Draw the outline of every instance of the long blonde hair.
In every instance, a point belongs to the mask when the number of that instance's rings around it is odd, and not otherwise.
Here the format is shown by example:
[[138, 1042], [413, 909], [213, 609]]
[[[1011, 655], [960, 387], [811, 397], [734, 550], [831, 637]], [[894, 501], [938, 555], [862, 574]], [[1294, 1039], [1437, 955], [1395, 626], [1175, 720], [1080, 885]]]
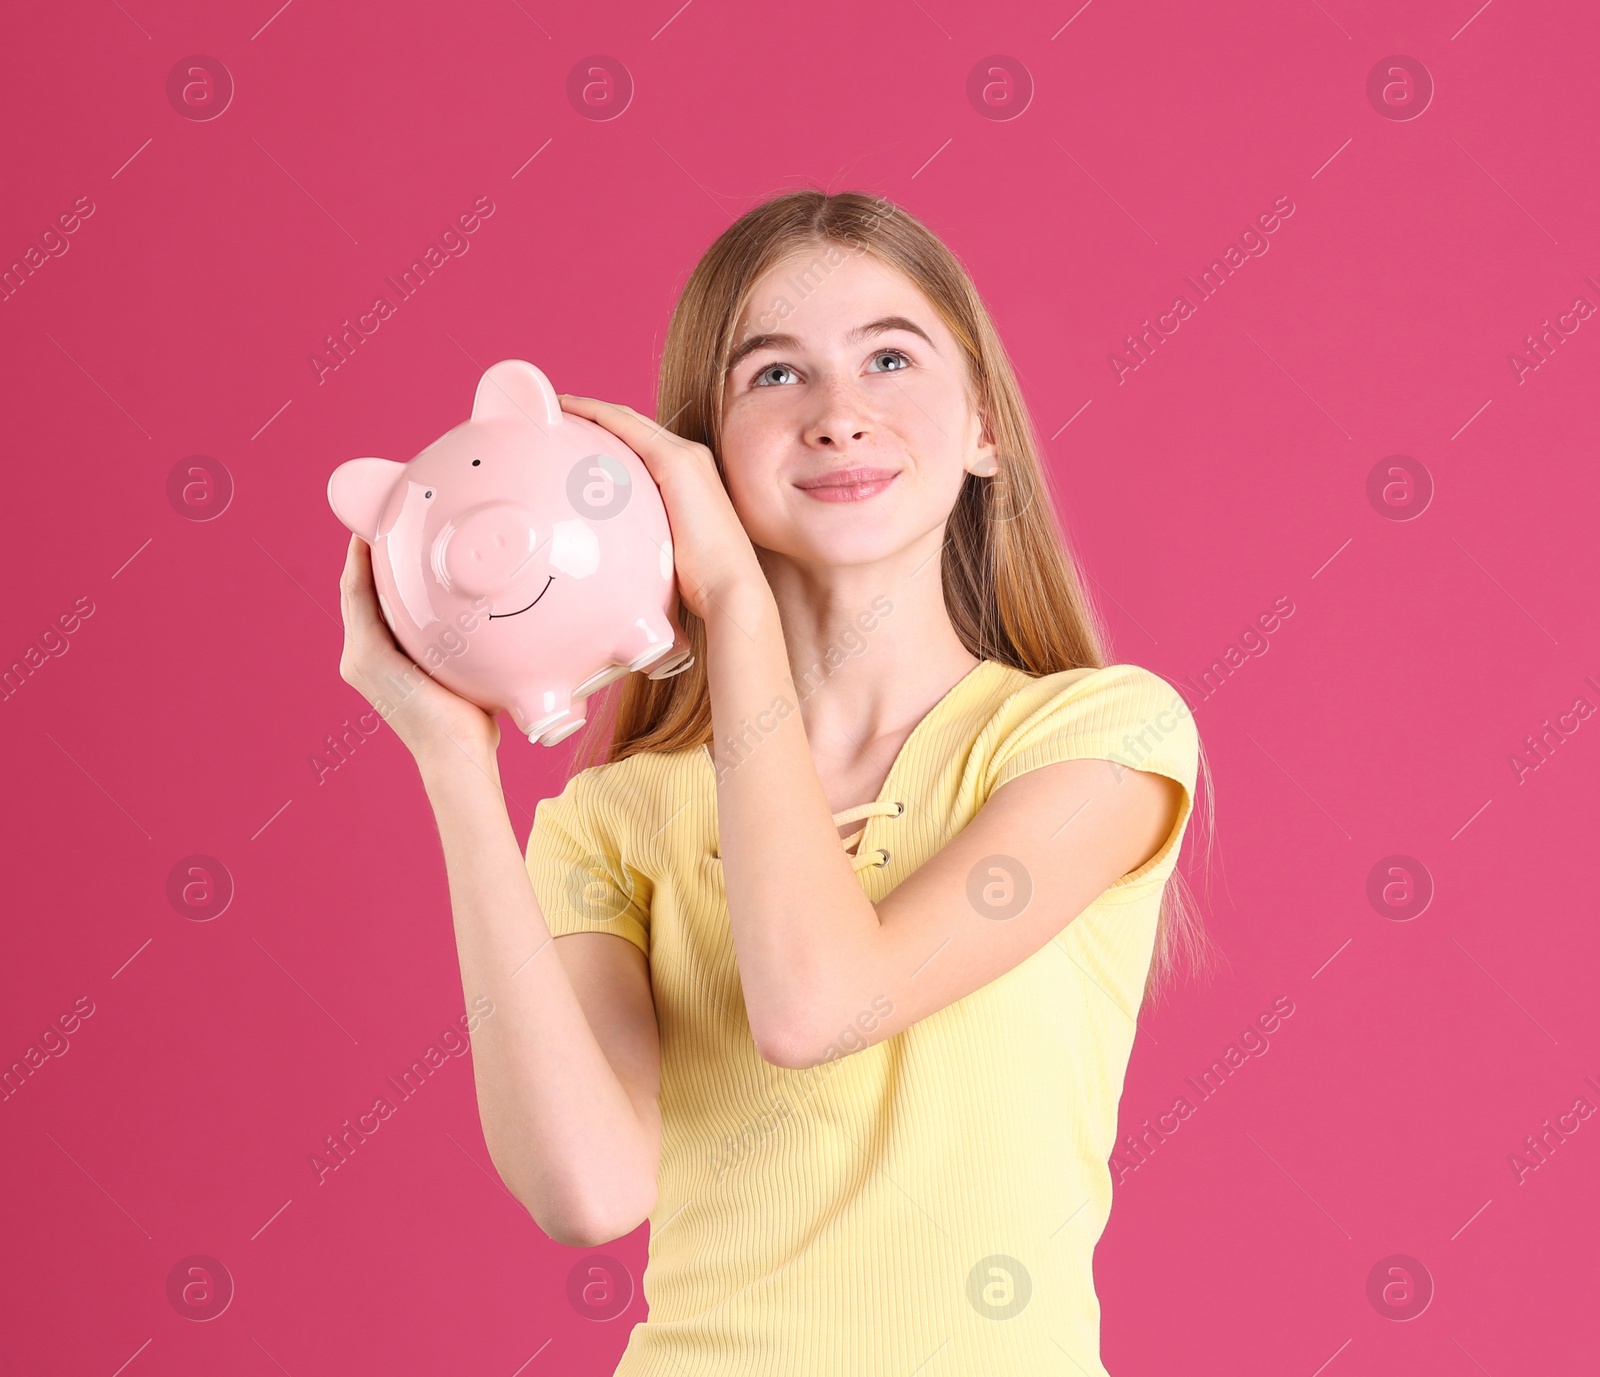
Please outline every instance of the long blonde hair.
[[[1039, 676], [1080, 667], [1104, 667], [1106, 635], [1056, 518], [1031, 421], [1008, 356], [968, 272], [936, 235], [898, 206], [877, 196], [804, 189], [777, 196], [749, 210], [717, 238], [691, 273], [670, 319], [660, 370], [655, 417], [667, 430], [711, 448], [725, 484], [720, 447], [723, 389], [738, 321], [756, 284], [772, 267], [805, 249], [816, 253], [799, 277], [825, 278], [843, 250], [868, 253], [904, 273], [927, 297], [961, 346], [978, 407], [996, 445], [1000, 470], [992, 476], [968, 475], [948, 522], [942, 561], [943, 598], [954, 629], [969, 652]], [[591, 698], [588, 724], [573, 757], [573, 771], [645, 751], [667, 752], [702, 746], [713, 741], [703, 621], [681, 606], [679, 618], [696, 657], [690, 669], [658, 682], [633, 673]], [[1158, 997], [1181, 967], [1204, 971], [1212, 955], [1210, 942], [1181, 875], [1175, 871], [1161, 900], [1155, 949], [1143, 997]], [[1208, 777], [1203, 792], [1209, 834], [1211, 794]]]

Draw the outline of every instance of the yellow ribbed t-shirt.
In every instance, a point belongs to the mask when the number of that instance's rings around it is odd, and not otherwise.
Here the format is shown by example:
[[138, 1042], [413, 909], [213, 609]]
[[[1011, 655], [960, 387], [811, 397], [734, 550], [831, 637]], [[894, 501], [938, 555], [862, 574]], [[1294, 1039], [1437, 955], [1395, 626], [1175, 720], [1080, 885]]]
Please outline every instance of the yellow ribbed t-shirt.
[[1109, 1217], [1117, 1110], [1156, 931], [1158, 904], [1191, 814], [1198, 759], [1197, 728], [1180, 694], [1158, 675], [1131, 664], [1037, 676], [985, 659], [927, 713], [903, 745], [878, 798], [905, 810], [869, 817], [855, 854], [890, 858], [857, 874], [875, 904], [961, 831], [998, 786], [1022, 773], [1066, 758], [1099, 758], [1177, 779], [1185, 791], [1177, 823], [1155, 857], [1108, 888], [1045, 946], [998, 979], [885, 1040], [808, 1069], [777, 1068], [759, 1057], [744, 1009], [717, 846], [716, 770], [706, 747], [642, 754], [584, 770], [537, 806], [526, 857], [534, 890], [551, 932], [612, 931], [648, 954], [660, 1033], [662, 1157], [643, 1285], [649, 1316], [633, 1328], [616, 1377], [1045, 1377], [1104, 1377], [1091, 1256]]

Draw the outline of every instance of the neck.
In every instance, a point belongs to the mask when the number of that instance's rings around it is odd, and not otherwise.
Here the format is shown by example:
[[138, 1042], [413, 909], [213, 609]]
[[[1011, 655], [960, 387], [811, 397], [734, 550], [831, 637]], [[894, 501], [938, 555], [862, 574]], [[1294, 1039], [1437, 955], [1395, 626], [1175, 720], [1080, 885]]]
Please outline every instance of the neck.
[[907, 549], [889, 560], [859, 565], [801, 566], [787, 558], [758, 552], [779, 611], [790, 668], [808, 740], [829, 755], [849, 755], [879, 737], [892, 736], [916, 722], [979, 662], [958, 637], [944, 604], [940, 560], [943, 545], [931, 538], [924, 549]]

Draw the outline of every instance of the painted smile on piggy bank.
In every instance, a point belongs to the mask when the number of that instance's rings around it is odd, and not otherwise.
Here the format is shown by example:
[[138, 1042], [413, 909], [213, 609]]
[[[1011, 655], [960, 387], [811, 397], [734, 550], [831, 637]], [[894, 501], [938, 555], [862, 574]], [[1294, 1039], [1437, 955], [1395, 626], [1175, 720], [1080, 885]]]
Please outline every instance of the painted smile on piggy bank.
[[548, 591], [549, 584], [554, 581], [552, 576], [548, 576], [545, 588], [535, 600], [526, 607], [517, 612], [507, 613], [490, 613], [488, 619], [492, 621], [498, 617], [508, 617], [521, 615], [522, 613], [532, 609], [544, 595], [544, 591]]
[[[402, 649], [445, 686], [491, 711], [507, 711], [529, 738], [551, 746], [583, 725], [586, 696], [634, 669], [660, 679], [688, 668], [694, 659], [677, 619], [670, 532], [659, 493], [638, 455], [602, 427], [563, 412], [544, 374], [527, 362], [509, 359], [488, 370], [478, 384], [472, 415], [405, 464], [368, 457], [343, 463], [329, 479], [329, 501], [337, 517], [371, 545], [380, 611]], [[448, 633], [449, 655], [437, 654], [441, 630]]]

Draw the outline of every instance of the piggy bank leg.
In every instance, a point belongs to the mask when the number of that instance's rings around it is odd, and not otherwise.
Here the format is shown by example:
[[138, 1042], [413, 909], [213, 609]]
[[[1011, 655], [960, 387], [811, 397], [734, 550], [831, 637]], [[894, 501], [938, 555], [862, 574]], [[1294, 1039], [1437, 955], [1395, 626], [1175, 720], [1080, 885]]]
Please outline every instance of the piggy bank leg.
[[574, 700], [568, 691], [542, 693], [536, 698], [510, 703], [508, 710], [518, 728], [533, 742], [552, 747], [585, 724], [586, 699]]
[[549, 730], [536, 738], [538, 744], [546, 746], [554, 746], [584, 726], [586, 720], [585, 716], [578, 716]]
[[630, 627], [626, 643], [617, 657], [632, 670], [651, 670], [646, 677], [661, 681], [685, 670], [695, 661], [687, 639], [673, 617], [652, 614], [641, 618]]
[[673, 646], [669, 653], [648, 671], [647, 677], [652, 680], [659, 680], [674, 676], [690, 668], [694, 662], [694, 657], [690, 643], [683, 631], [673, 622], [674, 638]]
[[642, 670], [654, 664], [673, 650], [675, 643], [674, 626], [658, 611], [639, 617], [628, 627], [613, 658], [626, 665], [629, 671]]

